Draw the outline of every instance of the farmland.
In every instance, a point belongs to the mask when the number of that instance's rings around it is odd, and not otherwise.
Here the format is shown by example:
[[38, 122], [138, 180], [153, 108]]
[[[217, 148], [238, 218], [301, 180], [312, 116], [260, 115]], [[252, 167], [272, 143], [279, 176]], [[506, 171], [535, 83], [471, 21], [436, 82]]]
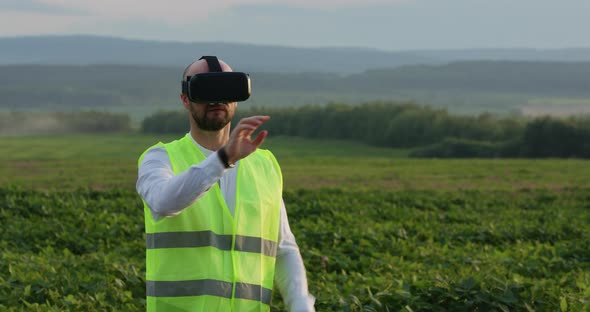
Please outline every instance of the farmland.
[[[391, 149], [371, 147], [361, 144], [339, 141], [313, 140], [283, 137], [270, 138], [263, 147], [273, 151], [282, 167], [286, 189], [316, 189], [321, 188], [403, 190], [494, 190], [590, 188], [590, 166], [588, 160], [570, 159], [472, 159], [468, 160], [440, 159], [410, 159], [405, 157], [410, 150]], [[174, 136], [122, 135], [71, 135], [67, 136], [24, 137], [5, 137], [0, 139], [3, 151], [0, 155], [0, 185], [17, 185], [27, 188], [49, 190], [75, 190], [79, 188], [135, 190], [137, 158], [148, 147], [159, 141], [165, 142], [173, 140]]]
[[[378, 148], [337, 141], [318, 141], [279, 137], [270, 139], [264, 146], [275, 152], [285, 174], [285, 199], [291, 225], [306, 264], [311, 293], [317, 297], [316, 308], [320, 311], [579, 311], [590, 310], [590, 167], [588, 161], [572, 159], [544, 159], [534, 160], [492, 159], [450, 160], [405, 158], [409, 151]], [[50, 310], [143, 310], [145, 292], [143, 222], [140, 200], [134, 191], [137, 156], [157, 140], [168, 141], [171, 137], [96, 135], [90, 136], [27, 137], [0, 138], [4, 153], [0, 157], [0, 242], [2, 249], [0, 264], [0, 309], [41, 311]], [[284, 309], [279, 295], [275, 293], [272, 310]]]

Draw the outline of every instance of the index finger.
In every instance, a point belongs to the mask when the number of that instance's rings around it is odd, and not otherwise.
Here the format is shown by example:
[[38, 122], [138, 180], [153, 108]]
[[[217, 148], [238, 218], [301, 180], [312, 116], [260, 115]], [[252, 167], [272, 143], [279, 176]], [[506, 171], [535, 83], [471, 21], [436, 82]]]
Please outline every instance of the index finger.
[[239, 123], [243, 123], [248, 124], [257, 125], [261, 124], [266, 121], [270, 119], [270, 116], [258, 115], [257, 116], [253, 116], [241, 119]]
[[264, 122], [270, 118], [271, 117], [265, 116], [251, 116], [253, 117], [244, 118], [237, 124], [233, 131], [234, 133], [249, 136]]

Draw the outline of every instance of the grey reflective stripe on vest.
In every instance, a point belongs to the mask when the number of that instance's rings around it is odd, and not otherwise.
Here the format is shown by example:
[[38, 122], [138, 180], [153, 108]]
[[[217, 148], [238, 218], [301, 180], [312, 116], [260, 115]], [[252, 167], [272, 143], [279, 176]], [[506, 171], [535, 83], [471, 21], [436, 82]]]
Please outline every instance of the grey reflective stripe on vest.
[[235, 246], [235, 250], [240, 251], [257, 253], [261, 253], [267, 256], [274, 257], [276, 256], [277, 248], [277, 243], [257, 237], [253, 237], [247, 236], [236, 235]]
[[[212, 246], [221, 250], [231, 250], [232, 240], [232, 235], [218, 235], [211, 231], [197, 231], [193, 232], [170, 232], [150, 233], [146, 234], [146, 249], [171, 248], [188, 248]], [[267, 256], [275, 257], [278, 246], [276, 242], [255, 237], [236, 235], [235, 250], [240, 251], [257, 253], [261, 253]]]
[[146, 292], [147, 296], [160, 297], [174, 297], [193, 296], [208, 295], [229, 298], [231, 298], [232, 290], [232, 283], [228, 282], [207, 279], [207, 280], [170, 281], [146, 281]]
[[[156, 297], [179, 297], [209, 295], [231, 299], [232, 289], [232, 283], [223, 281], [213, 280], [208, 279], [206, 280], [170, 281], [146, 281], [146, 292], [147, 296]], [[257, 285], [244, 283], [236, 283], [236, 287], [235, 298], [259, 301], [265, 304], [270, 304], [272, 295], [272, 290]]]
[[193, 232], [170, 232], [150, 233], [146, 234], [146, 249], [171, 248], [177, 248], [200, 247], [210, 246], [215, 247], [221, 250], [230, 250], [232, 242], [232, 235], [218, 235], [210, 231], [197, 231]]
[[272, 295], [272, 290], [262, 287], [259, 285], [250, 284], [242, 283], [236, 283], [235, 297], [237, 298], [253, 300], [260, 301], [266, 304], [270, 304]]

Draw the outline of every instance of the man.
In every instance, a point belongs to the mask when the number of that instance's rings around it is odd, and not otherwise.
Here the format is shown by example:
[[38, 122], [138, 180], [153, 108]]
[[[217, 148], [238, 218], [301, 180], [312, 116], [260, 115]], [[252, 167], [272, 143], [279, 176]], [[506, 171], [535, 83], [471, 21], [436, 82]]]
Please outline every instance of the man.
[[[289, 311], [314, 311], [314, 298], [308, 292], [305, 270], [298, 247], [290, 229], [282, 197], [282, 176], [277, 162], [269, 151], [258, 149], [267, 136], [267, 131], [260, 131], [254, 139], [250, 137], [258, 127], [268, 120], [269, 116], [254, 116], [242, 119], [230, 134], [230, 123], [238, 103], [195, 103], [183, 92], [179, 97], [189, 114], [190, 132], [184, 138], [165, 144], [160, 143], [148, 149], [139, 159], [137, 190], [143, 199], [146, 228], [146, 286], [148, 311], [268, 311], [274, 280]], [[191, 63], [183, 72], [183, 82], [189, 76], [210, 71], [207, 61], [203, 59]], [[232, 71], [226, 63], [218, 61], [222, 71]]]

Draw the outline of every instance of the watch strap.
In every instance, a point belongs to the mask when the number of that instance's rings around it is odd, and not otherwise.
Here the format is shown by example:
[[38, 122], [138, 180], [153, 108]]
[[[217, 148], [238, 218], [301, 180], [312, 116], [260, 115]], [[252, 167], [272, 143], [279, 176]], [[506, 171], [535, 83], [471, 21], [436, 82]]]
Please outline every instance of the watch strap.
[[221, 147], [217, 152], [218, 155], [220, 160], [226, 169], [229, 168], [233, 168], [234, 166], [234, 164], [230, 164], [229, 161], [227, 154], [225, 150], [225, 147]]

